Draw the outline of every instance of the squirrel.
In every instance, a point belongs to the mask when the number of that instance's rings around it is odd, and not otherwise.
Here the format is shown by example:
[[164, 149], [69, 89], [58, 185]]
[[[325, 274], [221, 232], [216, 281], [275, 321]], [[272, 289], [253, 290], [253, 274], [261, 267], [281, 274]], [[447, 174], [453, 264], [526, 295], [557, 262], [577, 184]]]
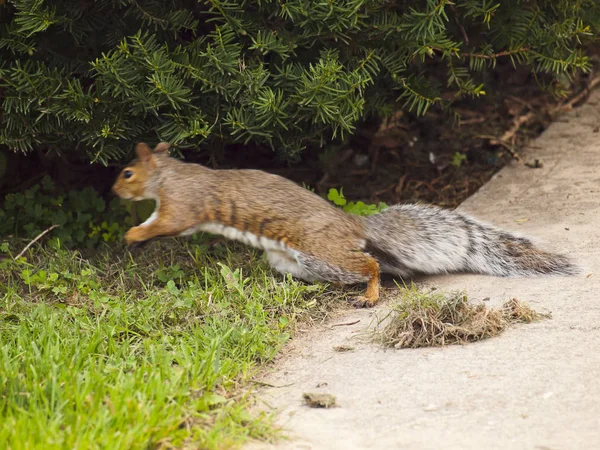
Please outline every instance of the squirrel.
[[159, 237], [189, 235], [201, 231], [225, 236], [265, 251], [270, 265], [276, 270], [310, 282], [319, 281], [345, 285], [367, 282], [365, 294], [353, 300], [355, 306], [372, 307], [380, 297], [380, 271], [404, 278], [416, 274], [442, 274], [454, 272], [468, 272], [498, 276], [571, 275], [579, 274], [579, 268], [565, 256], [538, 249], [529, 239], [509, 233], [457, 211], [438, 207], [414, 204], [393, 205], [375, 215], [361, 216], [347, 214], [318, 195], [285, 178], [258, 170], [214, 170], [195, 163], [184, 162], [169, 155], [169, 143], [161, 142], [153, 150], [145, 143], [136, 144], [137, 158], [121, 171], [112, 189], [120, 198], [131, 200], [154, 199], [156, 204], [155, 210], [145, 222], [128, 230], [124, 238], [128, 246], [135, 246]]

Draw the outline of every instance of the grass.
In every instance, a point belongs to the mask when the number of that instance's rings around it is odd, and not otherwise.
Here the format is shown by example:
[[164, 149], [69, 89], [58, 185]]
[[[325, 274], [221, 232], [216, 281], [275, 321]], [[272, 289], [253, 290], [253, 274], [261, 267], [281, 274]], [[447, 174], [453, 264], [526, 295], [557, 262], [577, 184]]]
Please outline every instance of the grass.
[[[20, 260], [0, 259], [0, 441], [6, 449], [108, 448], [112, 449], [185, 448], [221, 449], [238, 447], [249, 438], [268, 439], [277, 436], [268, 415], [252, 413], [251, 379], [267, 361], [271, 361], [300, 323], [323, 320], [344, 294], [328, 290], [326, 285], [305, 283], [273, 273], [258, 252], [233, 243], [209, 248], [200, 240], [200, 244], [174, 240], [158, 241], [133, 254], [120, 247], [86, 255], [79, 252], [35, 244]], [[471, 305], [462, 293], [421, 292], [414, 286], [401, 290], [400, 300], [392, 304], [391, 312], [381, 320], [374, 338], [385, 346], [414, 347], [468, 342], [494, 336], [516, 321], [535, 321], [542, 316], [514, 299], [499, 310], [489, 310], [483, 305]], [[12, 249], [21, 250], [23, 243], [12, 242]], [[6, 252], [7, 242], [0, 244]]]
[[469, 302], [465, 294], [461, 292], [422, 291], [413, 284], [400, 289], [399, 300], [392, 303], [388, 313], [376, 320], [377, 324], [372, 335], [373, 340], [388, 347], [401, 348], [415, 348], [469, 343], [497, 336], [513, 323], [528, 323], [550, 317], [550, 314], [539, 313], [526, 304], [516, 299], [511, 299], [499, 308], [489, 309], [484, 303], [476, 304]]
[[259, 366], [272, 359], [301, 321], [324, 319], [335, 296], [323, 285], [307, 284], [272, 273], [257, 253], [244, 247], [221, 246], [214, 249], [173, 240], [154, 243], [135, 256], [121, 248], [86, 256], [78, 252], [35, 246], [20, 261], [0, 260], [0, 440], [7, 449], [102, 448], [118, 449], [157, 448], [228, 448], [238, 446], [248, 438], [270, 438], [274, 433], [267, 416], [251, 416], [248, 382]]

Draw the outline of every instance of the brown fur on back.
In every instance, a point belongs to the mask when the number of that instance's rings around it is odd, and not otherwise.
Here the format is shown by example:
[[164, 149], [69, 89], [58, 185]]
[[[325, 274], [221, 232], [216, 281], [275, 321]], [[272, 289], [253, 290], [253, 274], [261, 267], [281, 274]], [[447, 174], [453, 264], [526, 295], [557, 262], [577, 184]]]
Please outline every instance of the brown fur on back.
[[[162, 220], [179, 224], [182, 229], [190, 228], [200, 223], [218, 223], [284, 243], [289, 247], [317, 256], [324, 250], [331, 253], [340, 241], [353, 241], [357, 250], [364, 237], [363, 224], [359, 218], [348, 215], [317, 195], [291, 181], [279, 176], [256, 170], [213, 170], [197, 164], [182, 162], [163, 153], [156, 153], [152, 156], [157, 167], [148, 178], [145, 188], [147, 196], [160, 200], [158, 213]], [[143, 162], [135, 161], [127, 168], [137, 171], [146, 171]], [[122, 182], [117, 181], [115, 191], [123, 190]], [[331, 243], [331, 247], [323, 249], [326, 243]]]

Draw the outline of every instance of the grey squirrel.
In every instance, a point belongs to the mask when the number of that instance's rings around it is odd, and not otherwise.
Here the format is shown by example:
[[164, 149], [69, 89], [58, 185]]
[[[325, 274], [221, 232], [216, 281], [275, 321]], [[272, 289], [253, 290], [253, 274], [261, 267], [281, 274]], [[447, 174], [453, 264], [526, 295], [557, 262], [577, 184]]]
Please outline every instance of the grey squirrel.
[[161, 142], [153, 151], [143, 142], [136, 146], [137, 159], [122, 170], [112, 189], [121, 198], [134, 200], [155, 199], [156, 210], [145, 222], [128, 230], [124, 238], [129, 246], [158, 237], [185, 235], [201, 231], [221, 235], [264, 250], [272, 267], [278, 271], [309, 281], [323, 281], [344, 284], [367, 283], [365, 295], [353, 301], [356, 306], [374, 306], [379, 299], [380, 271], [404, 277], [414, 274], [438, 274], [454, 272], [471, 272], [496, 276], [573, 275], [580, 271], [567, 257], [538, 249], [526, 238], [517, 236], [476, 220], [463, 213], [433, 206], [411, 205], [394, 205], [377, 214], [365, 217], [349, 215], [312, 192], [283, 177], [256, 170], [213, 170], [197, 164], [185, 163], [168, 155], [169, 143]]

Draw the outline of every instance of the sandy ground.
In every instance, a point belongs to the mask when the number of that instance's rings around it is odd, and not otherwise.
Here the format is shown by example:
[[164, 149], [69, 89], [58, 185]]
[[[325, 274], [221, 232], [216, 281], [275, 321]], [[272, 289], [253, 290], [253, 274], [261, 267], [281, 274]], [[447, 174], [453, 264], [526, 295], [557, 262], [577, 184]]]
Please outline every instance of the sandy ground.
[[[542, 159], [545, 167], [534, 170], [518, 164], [509, 165], [460, 207], [477, 217], [534, 238], [542, 247], [569, 254], [585, 268], [583, 275], [576, 277], [504, 279], [470, 275], [442, 276], [425, 279], [423, 283], [447, 290], [465, 290], [473, 300], [489, 298], [490, 307], [515, 297], [540, 310], [551, 310], [552, 319], [513, 327], [499, 337], [470, 345], [410, 350], [386, 350], [357, 338], [371, 324], [374, 314], [383, 314], [386, 302], [374, 310], [358, 310], [336, 319], [335, 323], [361, 321], [353, 326], [325, 326], [293, 342], [290, 352], [277, 363], [263, 381], [279, 387], [263, 389], [259, 403], [274, 411], [290, 439], [274, 445], [251, 443], [247, 449], [537, 449], [542, 450], [600, 449], [600, 91], [596, 91], [585, 105], [562, 117], [530, 146], [524, 156], [527, 160]], [[326, 392], [336, 396], [340, 407], [331, 409], [312, 409], [302, 404], [303, 392]], [[334, 352], [334, 345], [351, 344], [356, 350], [344, 353]]]

